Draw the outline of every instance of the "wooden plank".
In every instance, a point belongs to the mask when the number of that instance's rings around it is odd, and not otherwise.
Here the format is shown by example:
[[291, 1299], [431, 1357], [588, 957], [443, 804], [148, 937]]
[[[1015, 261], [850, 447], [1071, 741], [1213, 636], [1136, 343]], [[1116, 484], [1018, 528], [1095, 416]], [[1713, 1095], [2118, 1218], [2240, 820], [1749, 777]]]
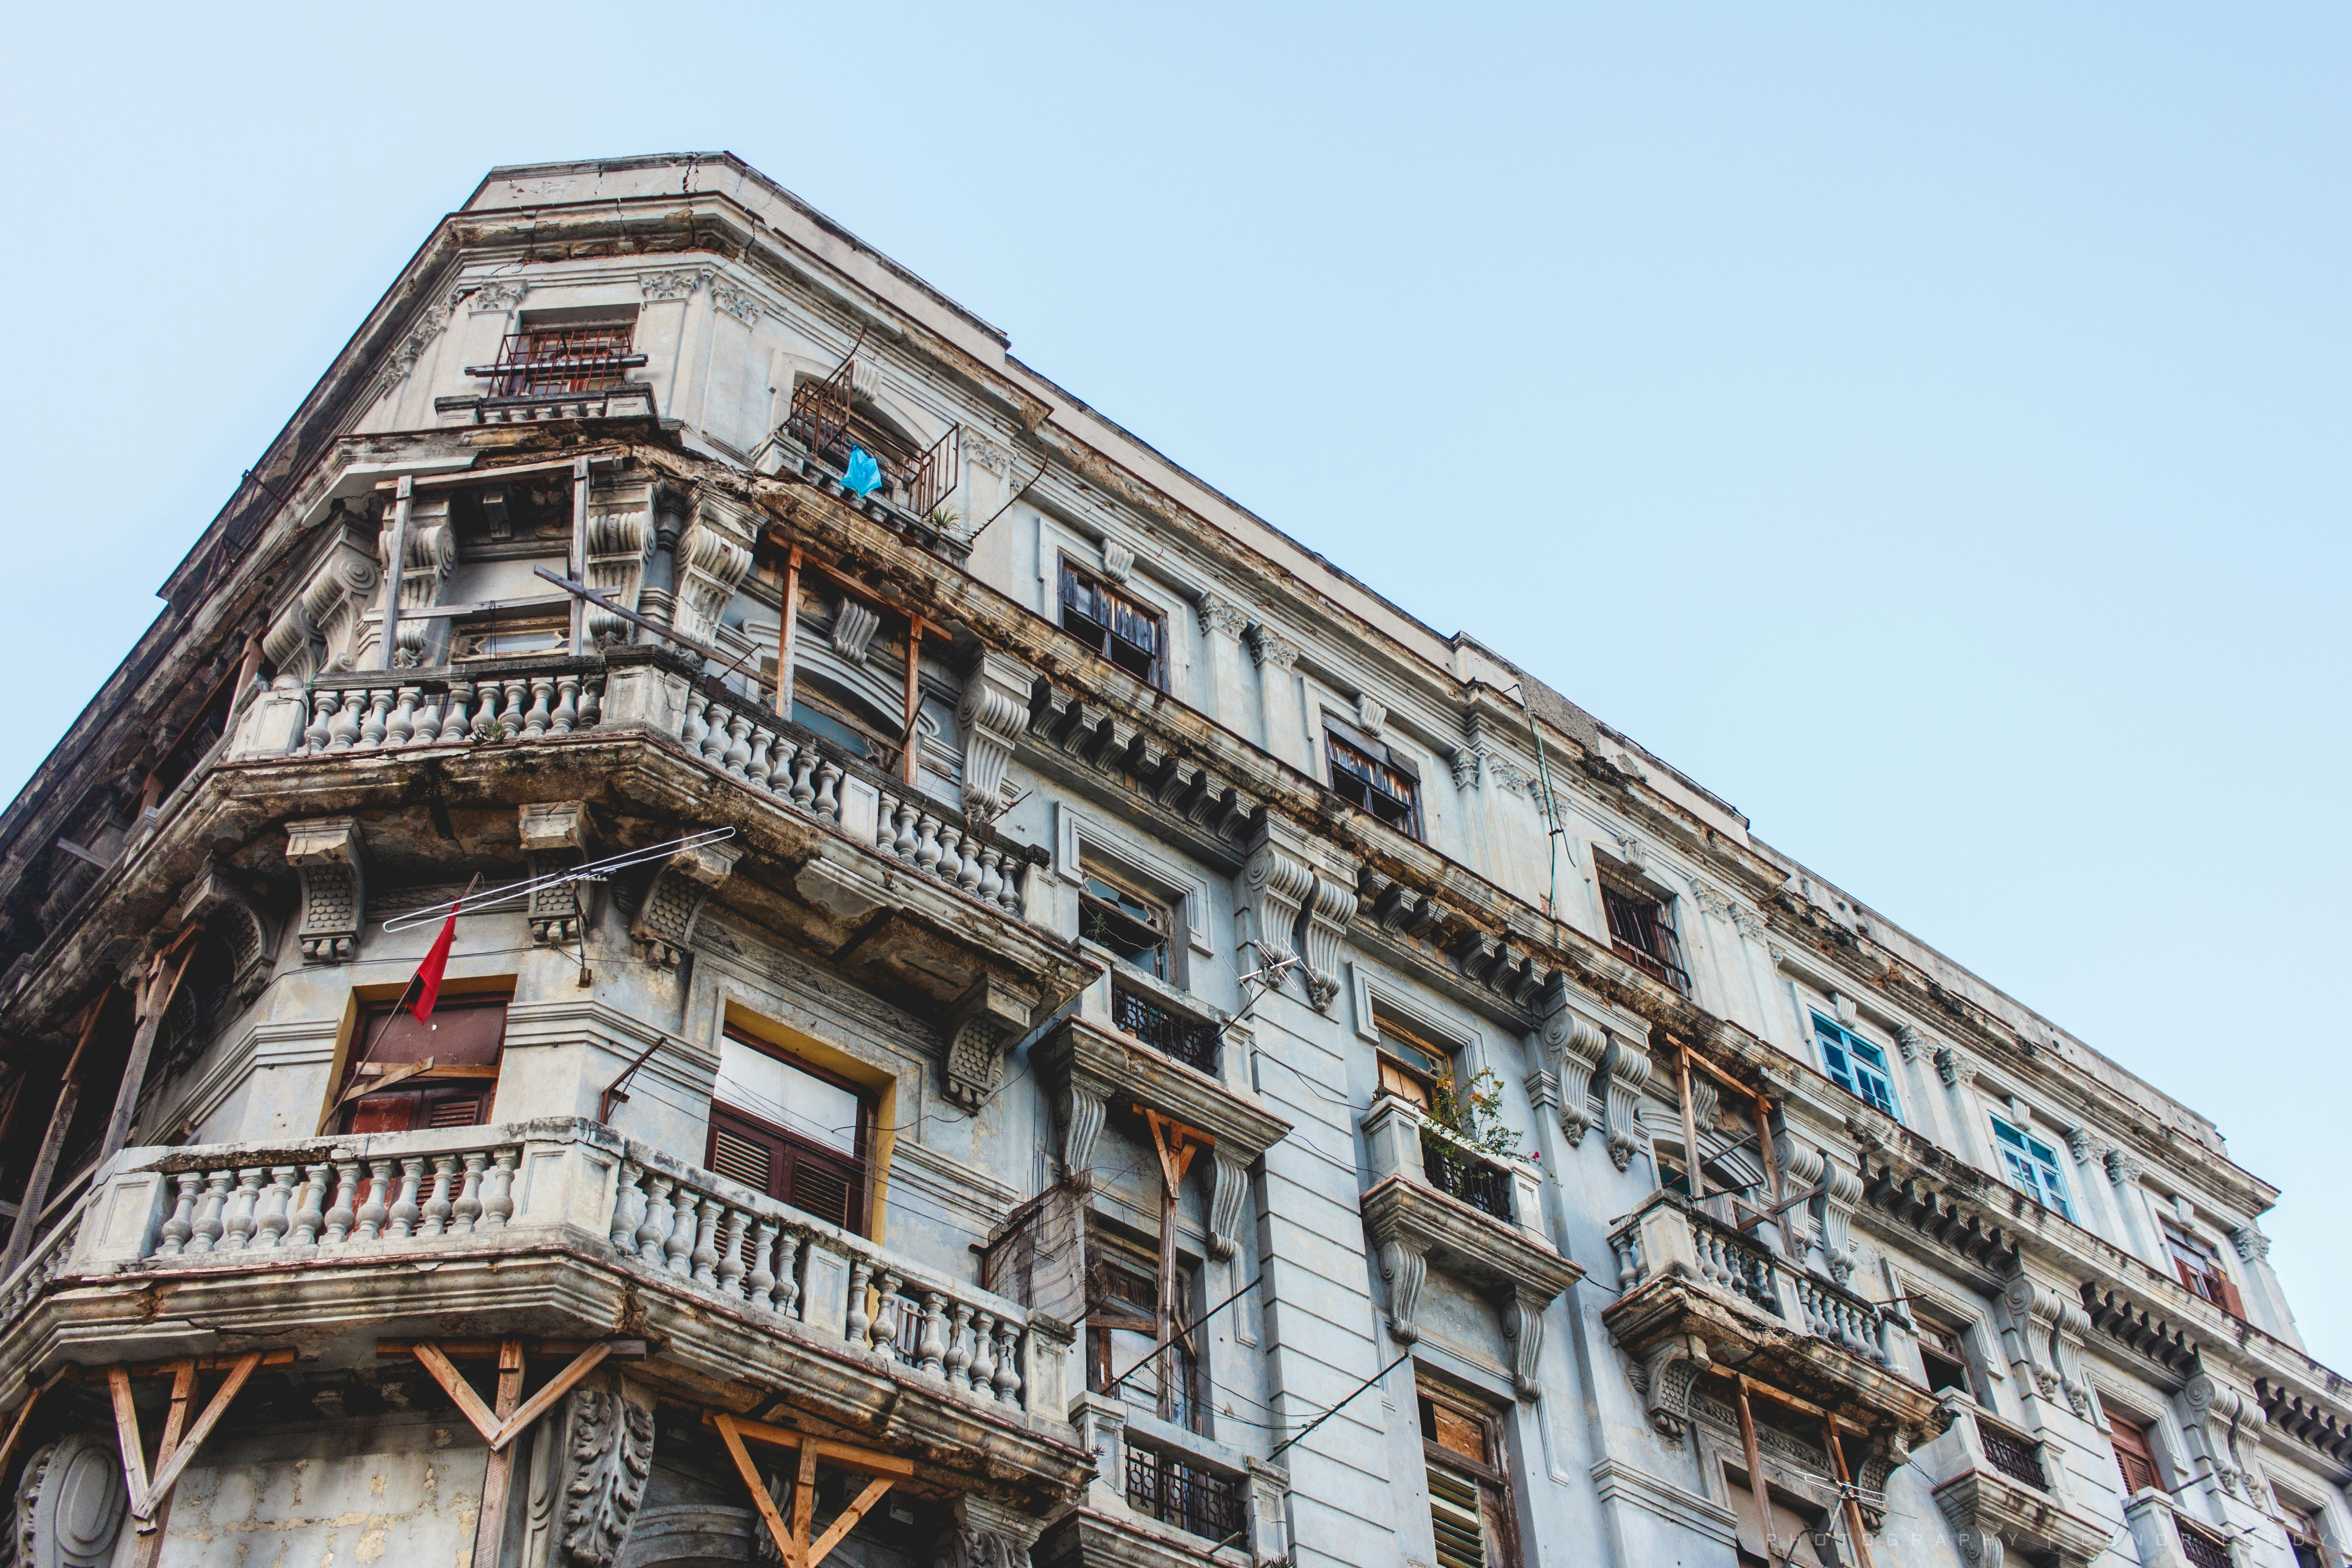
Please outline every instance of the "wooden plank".
[[1745, 1377], [1738, 1377], [1737, 1384], [1739, 1426], [1751, 1495], [1756, 1504], [1765, 1536], [1767, 1562], [1780, 1557], [1780, 1553], [1773, 1521], [1767, 1478], [1762, 1463]]
[[[184, 1359], [191, 1361], [198, 1373], [229, 1371], [244, 1358], [242, 1354], [220, 1354], [129, 1364], [125, 1369], [131, 1377], [140, 1377], [175, 1374]], [[290, 1348], [260, 1352], [259, 1366], [274, 1367], [294, 1364], [298, 1353]]]
[[175, 939], [173, 946], [182, 951], [167, 984], [161, 982], [162, 972], [170, 956], [170, 949], [156, 957], [142, 1000], [142, 1007], [116, 1100], [100, 1144], [95, 1163], [101, 1165], [125, 1146], [156, 1037], [196, 950], [191, 935], [200, 928], [193, 924]]
[[1694, 1053], [1677, 1042], [1677, 1071], [1688, 1194], [1693, 1203], [1700, 1202], [1706, 1196], [1702, 1151], [1699, 1145], [1695, 1110], [1691, 1089], [1690, 1068]]
[[63, 1383], [79, 1374], [79, 1368], [70, 1363], [58, 1369], [44, 1383], [31, 1389], [15, 1415], [5, 1437], [0, 1437], [0, 1481], [5, 1479], [20, 1441], [37, 1405], [42, 1396]]
[[610, 1353], [610, 1345], [604, 1342], [593, 1342], [500, 1426], [490, 1438], [493, 1449], [506, 1447]]
[[923, 625], [920, 616], [910, 617], [908, 637], [905, 681], [905, 722], [901, 759], [902, 782], [911, 788], [918, 784], [919, 762], [917, 748], [918, 728], [920, 708], [919, 674], [919, 651]]
[[248, 1352], [240, 1358], [185, 1437], [167, 1459], [161, 1460], [151, 1489], [151, 1505], [167, 1500], [172, 1488], [215, 1427], [262, 1359], [260, 1352]]
[[705, 1418], [715, 1425], [757, 1509], [768, 1527], [787, 1568], [795, 1568], [796, 1553], [789, 1530], [777, 1510], [749, 1455], [736, 1418], [723, 1414]]
[[1837, 1415], [1816, 1405], [1740, 1373], [1711, 1368], [1719, 1374], [1734, 1381], [1748, 1392], [1802, 1415], [1836, 1421], [1843, 1429], [1857, 1437], [1868, 1436], [1867, 1429], [1841, 1415]]
[[706, 1413], [704, 1424], [715, 1426], [718, 1420], [726, 1418], [743, 1439], [782, 1448], [797, 1449], [807, 1444], [814, 1447], [820, 1461], [838, 1468], [872, 1476], [886, 1476], [910, 1480], [916, 1470], [911, 1460], [831, 1439], [813, 1438], [798, 1431], [738, 1416]]
[[482, 1402], [464, 1378], [431, 1342], [419, 1342], [414, 1346], [413, 1354], [488, 1442], [495, 1442], [502, 1424]]
[[775, 710], [783, 719], [791, 719], [794, 684], [793, 670], [800, 580], [803, 560], [801, 546], [791, 546], [785, 570], [779, 635]]
[[[394, 490], [404, 480], [418, 489], [439, 488], [485, 486], [499, 483], [511, 476], [551, 473], [571, 469], [579, 459], [568, 458], [485, 468], [472, 468], [377, 481], [373, 488], [378, 490]], [[616, 450], [595, 450], [586, 455], [585, 460], [593, 465], [618, 462], [623, 455]]]
[[791, 1525], [793, 1548], [788, 1554], [788, 1563], [794, 1568], [804, 1568], [807, 1560], [814, 1497], [816, 1458], [814, 1445], [804, 1444], [800, 1450], [793, 1499], [793, 1509]]
[[[418, 1343], [431, 1344], [448, 1361], [493, 1360], [500, 1357], [505, 1340], [444, 1340], [424, 1341], [388, 1339], [377, 1341], [376, 1354], [387, 1356], [410, 1356]], [[638, 1359], [646, 1355], [646, 1342], [642, 1340], [523, 1339], [526, 1356], [575, 1356], [597, 1342], [607, 1346], [610, 1359]], [[292, 1352], [271, 1352], [290, 1358]]]
[[1825, 1445], [1832, 1460], [1847, 1519], [1849, 1532], [1858, 1556], [1860, 1568], [1874, 1568], [1873, 1558], [1867, 1543], [1864, 1522], [1861, 1513], [1857, 1493], [1851, 1480], [1833, 1419], [1826, 1416], [1822, 1419]]
[[117, 1428], [119, 1447], [132, 1512], [142, 1517], [148, 1510], [150, 1496], [149, 1478], [127, 1371], [119, 1365], [107, 1369]]
[[[498, 1563], [515, 1455], [511, 1447], [493, 1445], [487, 1458], [471, 1562], [487, 1565]], [[512, 1421], [520, 1401], [525, 1369], [525, 1357], [521, 1340], [508, 1340], [500, 1342], [495, 1413], [503, 1426]]]
[[82, 1085], [82, 1069], [107, 999], [103, 992], [87, 1006], [78, 1042], [64, 1071], [47, 1131], [20, 1200], [17, 1216], [12, 1224], [6, 1252], [0, 1258], [0, 1280], [13, 1274], [26, 1255], [40, 1221], [66, 1133], [76, 1111]]
[[[158, 1446], [157, 1461], [161, 1466], [179, 1446], [185, 1429], [188, 1409], [196, 1388], [196, 1370], [193, 1358], [182, 1360], [176, 1370], [164, 1428]], [[134, 1545], [130, 1568], [155, 1568], [161, 1553], [173, 1496], [167, 1492], [158, 1500], [153, 1518], [135, 1521]]]
[[[576, 582], [587, 584], [588, 521], [590, 493], [590, 462], [586, 457], [575, 458], [572, 468], [572, 530], [569, 563]], [[569, 648], [572, 658], [583, 657], [584, 642], [585, 603], [574, 596], [570, 604]], [[485, 1563], [492, 1560], [477, 1558]]]
[[801, 1568], [815, 1568], [894, 1484], [890, 1478], [877, 1478], [872, 1480], [809, 1548], [802, 1561]]
[[390, 671], [394, 666], [401, 606], [400, 600], [405, 568], [405, 548], [415, 481], [412, 476], [403, 475], [394, 482], [395, 505], [389, 530], [390, 569], [386, 572], [382, 604], [382, 670]]

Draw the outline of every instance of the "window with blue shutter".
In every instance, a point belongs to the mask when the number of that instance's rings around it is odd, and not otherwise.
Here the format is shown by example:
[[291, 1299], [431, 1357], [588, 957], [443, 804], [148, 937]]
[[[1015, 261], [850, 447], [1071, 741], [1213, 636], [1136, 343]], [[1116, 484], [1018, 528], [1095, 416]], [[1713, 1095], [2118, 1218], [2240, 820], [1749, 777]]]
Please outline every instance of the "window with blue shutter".
[[1882, 1048], [1816, 1013], [1811, 1016], [1815, 1037], [1821, 1050], [1826, 1073], [1833, 1082], [1901, 1121], [1902, 1115]]
[[1991, 1120], [2007, 1175], [2011, 1184], [2063, 1216], [2073, 1219], [2071, 1205], [2054, 1149], [1996, 1116]]

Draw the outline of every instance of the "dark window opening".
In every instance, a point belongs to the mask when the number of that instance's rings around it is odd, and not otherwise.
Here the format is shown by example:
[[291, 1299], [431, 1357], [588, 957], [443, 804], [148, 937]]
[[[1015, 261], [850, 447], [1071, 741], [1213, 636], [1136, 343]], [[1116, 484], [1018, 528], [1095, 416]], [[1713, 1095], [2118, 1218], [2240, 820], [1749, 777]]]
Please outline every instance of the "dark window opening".
[[635, 324], [633, 321], [527, 329], [505, 335], [491, 384], [491, 395], [502, 397], [583, 393], [623, 385], [629, 364], [643, 361], [631, 353]]
[[1351, 740], [1341, 736], [1327, 721], [1325, 733], [1327, 759], [1333, 792], [1395, 830], [1417, 839], [1423, 837], [1418, 795], [1418, 776], [1386, 746], [1368, 740]]
[[2245, 1315], [2241, 1296], [2223, 1270], [2216, 1251], [2193, 1233], [2167, 1220], [2163, 1225], [2167, 1245], [2179, 1279], [2193, 1293], [2242, 1320]]
[[[420, 1023], [412, 1011], [388, 1001], [363, 1005], [357, 1024], [338, 1118], [341, 1132], [359, 1134], [478, 1125], [489, 1121], [499, 1079], [508, 996], [443, 995], [427, 1023]], [[382, 1092], [364, 1092], [370, 1082], [429, 1060], [435, 1065], [427, 1071], [404, 1075]]]
[[850, 1081], [730, 1030], [722, 1039], [720, 1067], [713, 1092], [706, 1165], [715, 1173], [855, 1234], [866, 1234], [868, 1215], [871, 1099]]
[[[1202, 1405], [1197, 1349], [1189, 1334], [1157, 1354], [1151, 1351], [1161, 1336], [1157, 1261], [1138, 1247], [1097, 1227], [1091, 1236], [1087, 1279], [1087, 1376], [1089, 1391], [1116, 1396], [1189, 1430], [1202, 1431], [1206, 1414]], [[1171, 1317], [1183, 1313], [1192, 1295], [1190, 1271], [1179, 1267], [1172, 1283]]]
[[1065, 561], [1061, 572], [1062, 627], [1105, 658], [1156, 688], [1166, 689], [1166, 632], [1163, 619], [1135, 599], [1103, 584]]
[[1080, 899], [1080, 936], [1110, 950], [1122, 963], [1161, 980], [1171, 979], [1171, 914], [1169, 909], [1091, 871], [1082, 881]]
[[1969, 1374], [1966, 1352], [1957, 1333], [1923, 1321], [1920, 1325], [1919, 1347], [1925, 1369], [1927, 1385], [1931, 1394], [1951, 1390], [1973, 1396], [1972, 1381]]
[[1465, 1396], [1423, 1384], [1417, 1402], [1438, 1568], [1517, 1568], [1519, 1559], [1515, 1517], [1502, 1449], [1499, 1416]]
[[1679, 944], [1664, 900], [1603, 879], [1601, 889], [1614, 952], [1686, 995], [1690, 990], [1690, 980], [1682, 961]]

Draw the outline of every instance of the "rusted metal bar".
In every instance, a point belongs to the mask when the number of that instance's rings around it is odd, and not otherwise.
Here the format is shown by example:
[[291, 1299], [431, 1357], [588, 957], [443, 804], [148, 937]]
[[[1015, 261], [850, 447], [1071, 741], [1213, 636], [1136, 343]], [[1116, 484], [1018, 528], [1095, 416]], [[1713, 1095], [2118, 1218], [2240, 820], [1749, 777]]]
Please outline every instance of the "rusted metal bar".
[[[574, 459], [572, 469], [572, 507], [570, 567], [576, 579], [584, 584], [588, 578], [588, 512], [590, 494], [590, 461], [584, 455]], [[583, 655], [585, 608], [584, 603], [576, 597], [571, 600], [569, 614], [569, 647], [572, 658], [578, 658]]]
[[1703, 1155], [1699, 1146], [1695, 1108], [1692, 1096], [1690, 1068], [1692, 1055], [1688, 1047], [1677, 1044], [1677, 1074], [1689, 1197], [1695, 1205], [1705, 1197], [1705, 1179], [1703, 1170]]
[[961, 426], [953, 426], [930, 449], [910, 466], [908, 510], [919, 517], [928, 519], [935, 509], [946, 500], [960, 481]]
[[793, 662], [803, 554], [800, 545], [790, 546], [785, 571], [779, 636], [774, 707], [781, 717], [791, 719], [794, 687]]

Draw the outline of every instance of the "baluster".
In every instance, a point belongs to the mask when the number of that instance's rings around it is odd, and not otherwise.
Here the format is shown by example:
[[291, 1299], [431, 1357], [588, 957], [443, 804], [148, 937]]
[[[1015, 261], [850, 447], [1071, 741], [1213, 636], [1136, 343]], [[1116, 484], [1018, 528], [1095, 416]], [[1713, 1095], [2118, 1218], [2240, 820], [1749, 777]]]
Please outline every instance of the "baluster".
[[174, 1210], [160, 1227], [156, 1256], [173, 1257], [183, 1254], [194, 1231], [193, 1218], [204, 1181], [202, 1173], [182, 1173], [175, 1177], [177, 1193]]
[[751, 752], [745, 770], [745, 775], [752, 789], [764, 793], [769, 792], [771, 771], [770, 751], [774, 740], [774, 732], [764, 725], [754, 729], [751, 741]]
[[362, 722], [358, 749], [381, 749], [387, 734], [389, 714], [394, 696], [393, 689], [370, 689], [367, 694], [369, 708]]
[[872, 1329], [871, 1347], [887, 1354], [890, 1352], [899, 1331], [898, 1290], [901, 1277], [886, 1268], [881, 1271], [877, 1287], [877, 1305]]
[[444, 1154], [433, 1157], [433, 1180], [430, 1195], [424, 1206], [425, 1223], [422, 1234], [429, 1237], [446, 1234], [453, 1209], [450, 1194], [458, 1162], [455, 1156]]
[[346, 689], [341, 695], [341, 704], [330, 726], [330, 741], [326, 750], [331, 753], [353, 750], [361, 732], [361, 715], [365, 705], [366, 692], [362, 689]]
[[839, 806], [835, 791], [844, 771], [828, 758], [821, 763], [815, 773], [816, 795], [813, 805], [814, 813], [823, 820], [838, 820]]
[[303, 752], [307, 754], [317, 754], [329, 749], [331, 737], [331, 722], [340, 709], [340, 694], [330, 689], [312, 693], [313, 715], [303, 734]]
[[493, 679], [481, 682], [478, 689], [479, 701], [472, 725], [472, 737], [477, 742], [488, 741], [498, 726], [503, 688], [499, 681]]
[[716, 1197], [705, 1196], [699, 1200], [699, 1215], [695, 1243], [689, 1254], [690, 1276], [695, 1282], [708, 1286], [716, 1285], [716, 1267], [719, 1258], [716, 1243], [718, 1223], [726, 1205]]
[[931, 868], [938, 878], [951, 886], [957, 883], [961, 863], [956, 850], [963, 837], [961, 831], [943, 820], [939, 836], [940, 852], [936, 865]]
[[636, 1233], [637, 1253], [640, 1261], [656, 1268], [666, 1267], [665, 1243], [674, 1218], [668, 1197], [675, 1184], [672, 1178], [655, 1173], [647, 1184], [646, 1215]]
[[486, 1179], [483, 1198], [483, 1212], [477, 1226], [484, 1232], [502, 1229], [507, 1226], [513, 1211], [511, 1186], [519, 1158], [518, 1151], [507, 1149], [495, 1152]]
[[396, 703], [385, 723], [384, 744], [391, 749], [407, 745], [415, 730], [415, 709], [421, 694], [420, 687], [404, 686], [396, 689]]
[[854, 1263], [851, 1276], [846, 1322], [846, 1336], [849, 1342], [862, 1349], [868, 1347], [870, 1322], [866, 1302], [871, 1267], [868, 1261], [861, 1258]]
[[236, 1172], [238, 1185], [231, 1196], [226, 1235], [221, 1244], [221, 1250], [239, 1250], [247, 1247], [255, 1230], [260, 1184], [267, 1173], [264, 1168], [255, 1167]]
[[920, 817], [917, 826], [919, 844], [913, 857], [918, 868], [927, 873], [934, 871], [941, 858], [942, 848], [938, 837], [939, 820], [926, 812]]
[[1005, 858], [1004, 886], [997, 902], [1007, 913], [1017, 919], [1025, 917], [1025, 902], [1023, 874], [1028, 863], [1008, 853]]
[[994, 1395], [993, 1377], [995, 1356], [992, 1331], [995, 1321], [993, 1315], [983, 1310], [977, 1313], [972, 1329], [972, 1344], [969, 1367], [969, 1388], [985, 1399], [992, 1399]]
[[711, 700], [707, 695], [690, 689], [687, 699], [680, 742], [690, 752], [698, 753], [708, 731], [706, 714]]
[[922, 1334], [917, 1347], [919, 1370], [936, 1376], [941, 1373], [947, 1348], [945, 1328], [946, 1315], [945, 1311], [946, 1299], [942, 1293], [935, 1290], [925, 1292], [922, 1298], [923, 1306]]
[[895, 834], [894, 827], [894, 817], [900, 803], [899, 798], [887, 790], [879, 793], [876, 847], [885, 854], [892, 852]]
[[522, 736], [527, 721], [527, 710], [530, 705], [530, 688], [527, 679], [518, 677], [509, 679], [504, 683], [501, 714], [506, 739], [518, 739]]
[[486, 1151], [463, 1154], [463, 1172], [462, 1185], [453, 1203], [452, 1234], [472, 1234], [481, 1212], [481, 1191], [484, 1171], [489, 1158]]
[[998, 1324], [998, 1352], [995, 1374], [996, 1398], [1001, 1403], [1016, 1404], [1023, 1381], [1017, 1370], [1018, 1341], [1022, 1327], [1008, 1320]]
[[979, 888], [982, 879], [979, 855], [975, 851], [976, 836], [966, 832], [960, 846], [960, 863], [956, 877], [956, 884], [962, 891], [972, 892]]
[[749, 737], [752, 727], [751, 718], [740, 711], [734, 714], [729, 724], [729, 742], [720, 760], [729, 774], [739, 779], [747, 778], [747, 766], [751, 753]]
[[530, 704], [523, 722], [523, 735], [526, 740], [539, 740], [546, 735], [551, 720], [551, 701], [554, 687], [552, 678], [534, 677], [530, 679]]
[[797, 1227], [786, 1226], [779, 1238], [775, 1271], [775, 1310], [787, 1319], [798, 1319], [801, 1295], [799, 1277], [799, 1258], [806, 1234]]
[[415, 719], [412, 745], [430, 745], [437, 742], [442, 726], [440, 696], [427, 690], [423, 694]]
[[913, 858], [920, 841], [917, 827], [919, 809], [910, 801], [901, 798], [898, 804], [895, 820], [895, 837], [892, 843], [893, 852], [898, 858], [905, 860]]
[[800, 745], [795, 748], [791, 799], [794, 805], [805, 811], [814, 810], [814, 790], [810, 781], [819, 759], [813, 746]]
[[[715, 1282], [719, 1292], [731, 1298], [740, 1296], [738, 1286], [744, 1271], [743, 1251], [746, 1228], [751, 1216], [748, 1212], [731, 1205], [722, 1205], [724, 1213], [723, 1240], [715, 1258]], [[717, 1203], [717, 1199], [706, 1202], [706, 1211]]]
[[671, 1226], [666, 1244], [666, 1267], [668, 1272], [684, 1277], [691, 1277], [698, 1234], [697, 1211], [698, 1200], [696, 1194], [680, 1184], [674, 1190], [672, 1200], [673, 1215]]
[[983, 849], [981, 858], [982, 868], [976, 892], [982, 901], [992, 905], [996, 905], [1004, 884], [1001, 870], [1003, 856], [1001, 849], [992, 846]]
[[568, 734], [577, 726], [577, 711], [581, 678], [577, 673], [559, 674], [556, 679], [557, 700], [550, 721], [550, 732], [559, 736]]
[[399, 1185], [390, 1212], [391, 1223], [386, 1236], [392, 1239], [406, 1239], [414, 1234], [420, 1211], [417, 1201], [418, 1190], [425, 1162], [421, 1157], [408, 1157], [399, 1160]]
[[462, 744], [469, 738], [471, 728], [468, 712], [475, 689], [471, 680], [453, 679], [449, 682], [447, 710], [437, 734], [436, 743], [444, 745]]
[[349, 1237], [354, 1223], [360, 1163], [354, 1160], [336, 1163], [337, 1182], [333, 1200], [325, 1215], [326, 1232], [323, 1240], [325, 1245], [340, 1245]]
[[972, 1349], [970, 1342], [971, 1325], [974, 1308], [960, 1301], [953, 1306], [953, 1319], [945, 1356], [944, 1368], [945, 1375], [951, 1384], [968, 1387], [968, 1370], [972, 1358]]
[[322, 1162], [307, 1165], [293, 1218], [293, 1228], [287, 1241], [290, 1247], [315, 1247], [324, 1217], [322, 1210], [326, 1195], [326, 1179], [331, 1167]]
[[601, 699], [603, 685], [602, 677], [592, 677], [583, 681], [581, 691], [578, 722], [579, 729], [595, 728], [601, 719]]
[[772, 1248], [781, 1227], [772, 1220], [761, 1215], [754, 1228], [750, 1268], [747, 1279], [749, 1302], [756, 1310], [768, 1312], [776, 1310], [773, 1296], [776, 1277], [770, 1265]]
[[386, 1194], [392, 1181], [393, 1163], [390, 1159], [378, 1159], [369, 1162], [370, 1178], [365, 1200], [358, 1211], [359, 1228], [355, 1239], [364, 1242], [379, 1239], [388, 1217], [388, 1201]]
[[646, 1195], [640, 1185], [645, 1173], [634, 1161], [623, 1161], [617, 1180], [614, 1209], [610, 1233], [611, 1246], [626, 1256], [636, 1251], [635, 1233], [645, 1215]]

